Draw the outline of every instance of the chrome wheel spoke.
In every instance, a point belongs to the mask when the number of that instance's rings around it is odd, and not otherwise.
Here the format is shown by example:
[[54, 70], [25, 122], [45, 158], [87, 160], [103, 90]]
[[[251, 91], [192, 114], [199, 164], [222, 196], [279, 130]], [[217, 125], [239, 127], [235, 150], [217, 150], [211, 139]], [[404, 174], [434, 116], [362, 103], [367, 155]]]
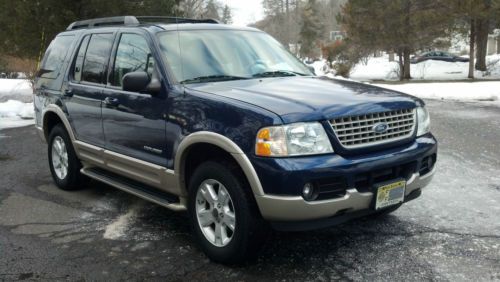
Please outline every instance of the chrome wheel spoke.
[[215, 222], [215, 221], [212, 214], [210, 210], [201, 210], [203, 211], [198, 211], [198, 217], [200, 224], [202, 227], [206, 227], [209, 226]]
[[195, 209], [198, 223], [203, 234], [207, 240], [217, 247], [223, 247], [229, 244], [233, 237], [236, 227], [236, 218], [231, 197], [229, 193], [222, 183], [213, 179], [209, 179], [202, 182], [199, 187], [196, 196]]
[[233, 212], [229, 211], [225, 211], [224, 214], [223, 221], [226, 226], [232, 231], [234, 231], [235, 227], [235, 216]]
[[218, 201], [221, 205], [225, 206], [227, 203], [229, 199], [229, 196], [226, 190], [224, 189], [219, 189], [218, 194]]
[[201, 188], [201, 192], [203, 196], [203, 198], [213, 206], [217, 198], [216, 194], [213, 188], [213, 187], [214, 186], [207, 183]]
[[224, 236], [225, 236], [227, 240], [227, 235], [223, 234], [225, 233], [224, 226], [220, 223], [216, 223], [215, 228], [215, 242], [216, 244], [223, 245], [224, 243]]

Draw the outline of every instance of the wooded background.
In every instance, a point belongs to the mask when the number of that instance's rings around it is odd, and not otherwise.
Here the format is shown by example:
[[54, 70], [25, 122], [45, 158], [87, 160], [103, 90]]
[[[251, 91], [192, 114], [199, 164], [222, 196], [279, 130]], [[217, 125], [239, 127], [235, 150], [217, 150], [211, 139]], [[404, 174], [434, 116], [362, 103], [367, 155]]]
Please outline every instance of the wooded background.
[[[251, 25], [267, 32], [276, 38], [298, 56], [304, 59], [315, 59], [321, 56], [329, 60], [338, 73], [348, 75], [349, 71], [354, 65], [378, 52], [396, 53], [399, 58], [401, 79], [411, 79], [410, 55], [421, 51], [448, 47], [452, 37], [458, 35], [468, 39], [471, 59], [469, 77], [473, 78], [474, 70], [487, 70], [486, 55], [488, 35], [500, 27], [500, 0], [254, 0], [262, 2], [265, 18]], [[25, 71], [26, 62], [38, 62], [46, 48], [55, 35], [66, 28], [71, 22], [81, 19], [122, 15], [135, 15], [176, 16], [198, 18], [214, 18], [226, 23], [232, 23], [232, 10], [217, 0], [23, 0], [0, 0], [0, 70]], [[344, 40], [332, 40], [329, 34], [333, 31], [338, 31], [345, 35]]]

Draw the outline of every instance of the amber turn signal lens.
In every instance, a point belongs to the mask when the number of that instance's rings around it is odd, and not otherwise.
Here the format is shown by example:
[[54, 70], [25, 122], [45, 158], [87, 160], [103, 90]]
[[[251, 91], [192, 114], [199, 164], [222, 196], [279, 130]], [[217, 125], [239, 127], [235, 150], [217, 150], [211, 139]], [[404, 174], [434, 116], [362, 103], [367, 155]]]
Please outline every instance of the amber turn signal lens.
[[261, 156], [271, 156], [271, 145], [268, 143], [259, 142], [256, 146], [256, 155]]
[[265, 128], [261, 130], [258, 133], [258, 134], [257, 138], [263, 140], [263, 141], [267, 141], [270, 140], [270, 130], [267, 128]]

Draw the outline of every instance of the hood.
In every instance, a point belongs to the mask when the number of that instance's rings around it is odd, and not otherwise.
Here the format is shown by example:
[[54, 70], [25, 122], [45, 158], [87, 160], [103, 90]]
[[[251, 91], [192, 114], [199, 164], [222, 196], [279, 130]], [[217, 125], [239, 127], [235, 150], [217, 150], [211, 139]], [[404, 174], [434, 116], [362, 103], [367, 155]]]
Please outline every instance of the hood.
[[419, 99], [399, 92], [360, 83], [323, 77], [296, 77], [269, 78], [231, 81], [214, 83], [192, 84], [186, 87], [190, 89], [238, 100], [247, 103], [266, 109], [279, 115], [285, 123], [325, 120], [343, 116], [356, 115], [402, 109], [413, 108], [424, 103]]

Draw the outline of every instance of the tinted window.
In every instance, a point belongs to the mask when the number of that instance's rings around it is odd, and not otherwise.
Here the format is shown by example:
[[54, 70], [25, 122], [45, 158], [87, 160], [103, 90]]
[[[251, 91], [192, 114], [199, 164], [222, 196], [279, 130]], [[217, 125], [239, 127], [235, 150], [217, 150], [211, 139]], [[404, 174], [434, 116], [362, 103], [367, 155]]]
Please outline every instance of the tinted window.
[[122, 34], [117, 50], [113, 73], [113, 78], [111, 84], [115, 86], [122, 86], [122, 79], [124, 75], [130, 72], [141, 71], [148, 72], [151, 76], [154, 65], [153, 59], [147, 41], [142, 36], [135, 34]]
[[83, 64], [88, 44], [90, 37], [90, 35], [86, 35], [83, 40], [81, 44], [77, 55], [73, 72], [73, 78], [78, 81], [80, 81], [81, 80]]
[[70, 46], [74, 39], [74, 35], [67, 35], [63, 36], [59, 36], [54, 39], [49, 46], [47, 50], [39, 73], [40, 77], [47, 78], [57, 78], [60, 72], [65, 58]]
[[104, 84], [106, 83], [106, 73], [108, 60], [114, 38], [113, 34], [93, 34], [88, 45], [87, 50], [84, 61], [82, 73], [82, 81]]

